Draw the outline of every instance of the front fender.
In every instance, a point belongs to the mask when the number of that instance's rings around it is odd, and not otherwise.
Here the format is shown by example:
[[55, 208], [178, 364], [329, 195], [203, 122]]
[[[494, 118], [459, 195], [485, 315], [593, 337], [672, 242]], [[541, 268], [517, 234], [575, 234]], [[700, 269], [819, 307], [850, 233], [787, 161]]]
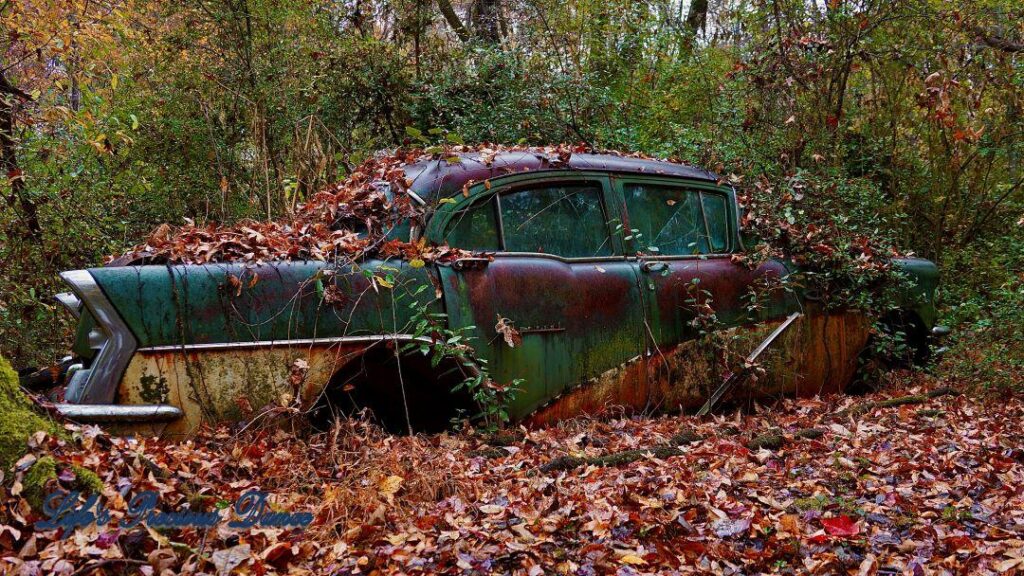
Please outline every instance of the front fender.
[[901, 283], [897, 296], [897, 304], [900, 311], [911, 311], [921, 320], [925, 329], [930, 331], [935, 325], [937, 320], [937, 309], [935, 303], [935, 299], [940, 277], [938, 267], [932, 262], [926, 259], [918, 258], [898, 258], [893, 260], [893, 266], [905, 275], [907, 282]]

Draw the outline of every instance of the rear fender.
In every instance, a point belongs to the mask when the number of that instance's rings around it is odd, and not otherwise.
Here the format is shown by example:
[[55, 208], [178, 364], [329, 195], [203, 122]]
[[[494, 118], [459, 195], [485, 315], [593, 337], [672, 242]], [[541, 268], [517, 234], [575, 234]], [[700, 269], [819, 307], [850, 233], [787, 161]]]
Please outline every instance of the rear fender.
[[[437, 297], [436, 270], [432, 267], [413, 268], [406, 263], [374, 260], [355, 266], [334, 267], [322, 262], [284, 262], [255, 266], [236, 265], [111, 267], [67, 272], [62, 275], [84, 306], [81, 329], [97, 333], [94, 358], [72, 376], [67, 395], [70, 404], [115, 405], [172, 405], [184, 411], [183, 426], [190, 429], [200, 422], [236, 419], [267, 404], [279, 405], [290, 397], [300, 407], [313, 399], [341, 365], [373, 346], [408, 340], [419, 308], [443, 313], [443, 303]], [[85, 322], [95, 322], [97, 330], [90, 330]]]

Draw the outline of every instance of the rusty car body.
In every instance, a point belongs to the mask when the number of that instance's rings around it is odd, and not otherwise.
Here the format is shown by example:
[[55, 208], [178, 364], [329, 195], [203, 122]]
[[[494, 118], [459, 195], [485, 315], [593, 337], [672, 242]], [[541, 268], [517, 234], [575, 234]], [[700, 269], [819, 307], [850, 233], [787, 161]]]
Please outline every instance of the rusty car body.
[[[392, 428], [442, 429], [468, 402], [452, 390], [450, 374], [471, 364], [445, 368], [400, 352], [404, 345], [426, 339], [414, 327], [425, 311], [472, 340], [475, 356], [496, 382], [522, 381], [508, 411], [513, 420], [541, 423], [621, 406], [637, 409], [679, 409], [700, 405], [730, 368], [721, 358], [722, 347], [743, 356], [797, 310], [803, 314], [763, 358], [763, 371], [743, 387], [746, 394], [839, 392], [850, 380], [869, 335], [869, 321], [858, 312], [824, 309], [797, 286], [786, 286], [796, 267], [775, 259], [751, 268], [735, 257], [744, 251], [735, 192], [708, 171], [678, 164], [600, 154], [576, 154], [563, 163], [526, 152], [425, 161], [405, 167], [413, 199], [428, 208], [428, 217], [391, 230], [392, 237], [446, 244], [475, 254], [445, 265], [371, 259], [359, 262], [290, 261], [243, 264], [109, 266], [63, 273], [73, 292], [59, 297], [80, 319], [74, 350], [78, 365], [70, 371], [62, 412], [78, 420], [116, 423], [155, 433], [186, 434], [202, 424], [244, 419], [270, 407], [294, 407], [320, 415], [325, 408], [351, 410], [367, 406]], [[924, 259], [903, 259], [896, 262], [915, 282], [904, 296], [900, 314], [925, 333], [935, 326], [936, 266]], [[494, 328], [503, 318], [519, 336], [511, 346]], [[720, 343], [716, 353], [705, 344], [714, 338]]]

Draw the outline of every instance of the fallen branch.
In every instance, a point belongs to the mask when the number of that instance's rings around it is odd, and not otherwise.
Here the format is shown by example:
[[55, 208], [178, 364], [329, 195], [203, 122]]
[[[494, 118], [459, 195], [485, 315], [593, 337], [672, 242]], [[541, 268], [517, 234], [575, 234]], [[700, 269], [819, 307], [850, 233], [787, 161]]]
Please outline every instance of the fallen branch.
[[124, 558], [108, 558], [86, 565], [72, 573], [71, 576], [76, 576], [85, 575], [108, 566], [120, 564], [136, 566], [142, 566], [150, 564], [147, 561]]
[[[672, 437], [667, 443], [648, 448], [632, 449], [598, 456], [586, 457], [566, 455], [556, 457], [540, 467], [540, 471], [544, 473], [566, 471], [587, 465], [603, 467], [616, 466], [633, 462], [651, 455], [662, 459], [683, 454], [678, 446], [692, 443], [705, 439], [692, 431], [686, 430]], [[755, 436], [744, 445], [751, 450], [769, 449], [774, 450], [784, 447], [791, 439], [819, 439], [825, 434], [824, 430], [817, 428], [804, 428], [789, 433], [776, 429]], [[950, 395], [958, 395], [959, 391], [948, 387], [942, 387], [930, 391], [924, 394], [904, 396], [863, 404], [850, 411], [839, 412], [839, 414], [853, 413], [862, 414], [876, 408], [920, 404], [932, 399]], [[475, 454], [489, 457], [490, 450], [480, 450]], [[499, 456], [507, 455], [506, 451], [501, 450]]]
[[545, 473], [570, 470], [585, 465], [591, 465], [603, 467], [616, 466], [633, 462], [642, 459], [649, 454], [662, 459], [683, 454], [677, 446], [697, 442], [705, 438], [690, 430], [685, 430], [670, 438], [668, 442], [649, 448], [627, 450], [594, 457], [581, 457], [566, 455], [557, 457], [540, 467], [541, 472]]
[[958, 391], [949, 387], [941, 387], [930, 391], [925, 394], [902, 396], [879, 401], [862, 404], [850, 410], [837, 413], [840, 415], [844, 415], [848, 414], [859, 415], [869, 412], [877, 408], [881, 408], [923, 404], [929, 400], [945, 396], [955, 395], [959, 395]]

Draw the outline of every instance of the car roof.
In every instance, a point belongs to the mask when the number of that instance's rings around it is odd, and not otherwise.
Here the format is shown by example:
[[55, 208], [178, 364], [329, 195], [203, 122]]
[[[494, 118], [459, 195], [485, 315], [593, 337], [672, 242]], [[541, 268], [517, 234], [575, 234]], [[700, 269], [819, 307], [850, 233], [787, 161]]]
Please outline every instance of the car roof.
[[703, 169], [674, 162], [607, 154], [574, 153], [564, 162], [555, 155], [533, 150], [500, 152], [486, 157], [479, 152], [457, 154], [459, 162], [443, 158], [421, 161], [404, 167], [406, 178], [412, 181], [410, 189], [428, 203], [460, 193], [465, 186], [508, 175], [527, 172], [564, 171], [568, 170], [665, 176], [710, 182], [721, 180], [718, 175]]

